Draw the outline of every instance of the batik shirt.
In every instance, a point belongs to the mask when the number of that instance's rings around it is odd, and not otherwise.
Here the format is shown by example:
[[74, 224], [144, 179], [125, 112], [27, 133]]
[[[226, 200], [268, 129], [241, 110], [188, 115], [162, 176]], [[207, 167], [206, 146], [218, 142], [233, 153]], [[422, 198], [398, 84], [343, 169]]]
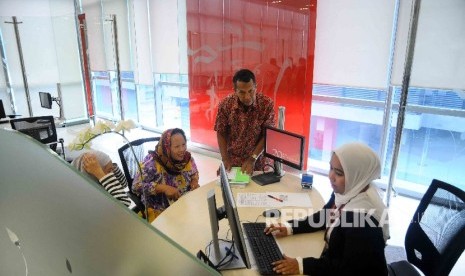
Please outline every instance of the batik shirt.
[[[243, 105], [235, 94], [228, 95], [219, 105], [214, 130], [224, 136], [227, 142], [227, 153], [230, 159], [232, 166], [241, 166], [243, 162], [252, 155], [257, 144], [264, 134], [264, 126], [275, 126], [274, 104], [271, 99], [261, 93], [257, 93], [255, 102], [250, 106]], [[265, 160], [261, 155], [255, 164], [255, 170], [262, 170], [265, 164]]]

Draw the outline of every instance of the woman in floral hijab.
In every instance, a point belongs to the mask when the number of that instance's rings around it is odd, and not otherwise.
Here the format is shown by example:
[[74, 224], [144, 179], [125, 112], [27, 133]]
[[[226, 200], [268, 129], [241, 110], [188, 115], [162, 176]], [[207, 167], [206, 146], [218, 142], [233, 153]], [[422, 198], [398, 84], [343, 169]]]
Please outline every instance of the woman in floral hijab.
[[149, 210], [149, 220], [152, 221], [173, 202], [186, 193], [199, 187], [199, 175], [197, 167], [193, 158], [187, 150], [185, 132], [181, 129], [175, 128], [164, 131], [162, 136], [154, 151], [150, 151], [142, 163], [142, 179], [139, 173], [135, 176], [132, 187], [133, 192], [141, 196], [142, 200]]

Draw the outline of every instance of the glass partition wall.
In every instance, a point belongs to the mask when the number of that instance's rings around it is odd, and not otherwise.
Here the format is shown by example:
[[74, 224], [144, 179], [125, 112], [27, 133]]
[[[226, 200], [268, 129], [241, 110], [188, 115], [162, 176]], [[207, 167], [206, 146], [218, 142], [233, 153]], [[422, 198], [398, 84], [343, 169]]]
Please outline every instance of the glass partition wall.
[[86, 50], [90, 58], [90, 67], [94, 101], [95, 107], [95, 116], [102, 118], [115, 121], [123, 119], [134, 119], [134, 110], [132, 112], [129, 104], [123, 105], [122, 98], [128, 99], [127, 103], [134, 102], [129, 98], [135, 94], [133, 72], [129, 51], [128, 15], [125, 0], [117, 1], [82, 1], [82, 5], [79, 12], [86, 14], [86, 29], [88, 40]]
[[[322, 1], [318, 2], [317, 34], [313, 91], [309, 161], [311, 168], [326, 173], [332, 149], [349, 141], [361, 141], [368, 144], [383, 157], [383, 172], [382, 185], [387, 184], [391, 168], [405, 60], [410, 21], [412, 17], [412, 1]], [[462, 180], [465, 174], [460, 165], [465, 161], [465, 55], [465, 17], [465, 2], [457, 0], [436, 1], [422, 0], [420, 9], [406, 109], [397, 162], [395, 187], [397, 192], [420, 197], [435, 177], [464, 189], [465, 184]], [[338, 17], [331, 16], [337, 10]]]
[[[7, 114], [15, 113], [24, 116], [54, 115], [57, 119], [60, 115], [60, 106], [54, 101], [51, 110], [42, 108], [39, 99], [39, 92], [48, 92], [54, 97], [60, 97], [66, 123], [76, 123], [86, 119], [85, 101], [82, 92], [82, 82], [76, 32], [76, 24], [74, 14], [57, 16], [0, 16], [0, 41], [2, 63], [3, 69], [0, 73], [0, 97], [3, 101]], [[15, 24], [13, 17], [17, 18]]]
[[[80, 12], [86, 14], [87, 26], [87, 34], [90, 38], [88, 48], [90, 59], [93, 93], [95, 101], [96, 117], [113, 120], [132, 119], [140, 124], [145, 128], [161, 132], [168, 127], [182, 127], [190, 137], [187, 72], [187, 58], [186, 41], [181, 34], [186, 32], [185, 5], [184, 1], [144, 1], [104, 0], [98, 1], [82, 0], [79, 7]], [[165, 27], [170, 24], [170, 28]]]
[[[405, 120], [412, 122], [411, 127], [406, 129], [405, 125], [400, 146], [399, 159], [396, 173], [399, 187], [422, 191], [427, 188], [433, 178], [439, 179], [465, 190], [465, 171], [461, 168], [465, 161], [465, 21], [463, 15], [465, 11], [465, 2], [458, 0], [435, 1], [431, 0], [423, 0], [419, 9], [418, 23], [410, 82], [408, 89], [408, 94]], [[394, 94], [394, 102], [399, 102], [401, 78], [400, 68], [395, 67], [392, 82]]]

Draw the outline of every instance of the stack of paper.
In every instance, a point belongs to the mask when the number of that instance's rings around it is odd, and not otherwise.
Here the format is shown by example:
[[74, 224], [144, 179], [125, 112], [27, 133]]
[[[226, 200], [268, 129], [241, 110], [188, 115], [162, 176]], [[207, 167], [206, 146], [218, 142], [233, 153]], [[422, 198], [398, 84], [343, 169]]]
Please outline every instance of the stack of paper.
[[269, 207], [273, 208], [280, 207], [301, 207], [312, 208], [312, 203], [310, 197], [308, 193], [298, 193], [276, 192], [268, 192], [264, 193], [237, 193], [236, 201], [237, 207]]
[[250, 181], [250, 177], [248, 174], [244, 173], [241, 171], [241, 167], [232, 167], [230, 171], [229, 173], [228, 171], [228, 179], [230, 184], [233, 185], [243, 186], [247, 185]]

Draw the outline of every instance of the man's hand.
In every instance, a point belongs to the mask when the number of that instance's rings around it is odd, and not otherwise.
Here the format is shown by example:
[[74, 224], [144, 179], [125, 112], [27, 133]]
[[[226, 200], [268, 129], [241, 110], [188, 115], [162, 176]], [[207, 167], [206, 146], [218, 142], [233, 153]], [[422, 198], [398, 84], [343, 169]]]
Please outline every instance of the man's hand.
[[[230, 171], [232, 167], [232, 166], [229, 160], [225, 159], [222, 159], [222, 161], [226, 171], [229, 172], [230, 172]], [[217, 176], [221, 175], [220, 174], [220, 169], [218, 168], [217, 172]]]
[[223, 163], [226, 170], [228, 172], [230, 171], [232, 167], [231, 162], [227, 159], [223, 159]]
[[254, 170], [255, 163], [255, 159], [251, 157], [248, 157], [244, 162], [241, 167], [241, 171], [244, 173], [247, 173], [248, 175], [252, 175]]

